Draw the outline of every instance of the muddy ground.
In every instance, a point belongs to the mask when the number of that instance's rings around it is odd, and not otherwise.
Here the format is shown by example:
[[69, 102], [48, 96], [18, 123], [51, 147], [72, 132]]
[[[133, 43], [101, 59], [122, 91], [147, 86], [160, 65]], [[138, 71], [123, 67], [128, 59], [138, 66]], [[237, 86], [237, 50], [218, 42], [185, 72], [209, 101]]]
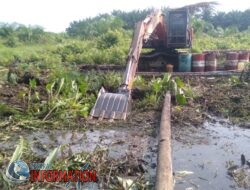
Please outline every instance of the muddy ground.
[[[79, 118], [74, 126], [62, 126], [58, 123], [46, 123], [23, 121], [23, 122], [12, 120], [8, 114], [1, 118], [0, 147], [0, 162], [1, 171], [4, 172], [21, 134], [29, 143], [29, 150], [23, 154], [23, 159], [27, 162], [43, 162], [50, 151], [59, 145], [63, 147], [58, 155], [58, 158], [53, 167], [58, 168], [78, 167], [82, 163], [88, 161], [97, 170], [98, 180], [98, 186], [94, 185], [91, 189], [120, 189], [124, 187], [117, 177], [121, 177], [125, 182], [128, 178], [133, 180], [137, 189], [152, 189], [155, 181], [157, 150], [157, 137], [160, 120], [161, 109], [142, 108], [138, 109], [135, 101], [132, 113], [126, 121], [111, 122], [87, 120]], [[248, 164], [241, 164], [241, 155], [245, 156], [246, 160], [250, 159], [249, 147], [250, 139], [250, 84], [232, 81], [230, 77], [218, 77], [214, 78], [204, 77], [186, 77], [183, 79], [193, 87], [196, 96], [193, 100], [189, 100], [187, 106], [177, 106], [173, 101], [171, 122], [172, 126], [173, 165], [175, 177], [175, 189], [208, 189], [250, 189]], [[23, 103], [16, 97], [20, 88], [28, 88], [24, 85], [16, 86], [1, 84], [0, 89], [0, 101], [21, 108]], [[28, 189], [32, 186], [36, 189], [43, 187], [50, 189], [65, 189], [64, 184], [28, 184], [12, 187], [12, 189]], [[6, 184], [1, 180], [1, 189], [8, 188]], [[70, 189], [75, 189], [73, 183]], [[84, 189], [90, 189], [86, 184]]]

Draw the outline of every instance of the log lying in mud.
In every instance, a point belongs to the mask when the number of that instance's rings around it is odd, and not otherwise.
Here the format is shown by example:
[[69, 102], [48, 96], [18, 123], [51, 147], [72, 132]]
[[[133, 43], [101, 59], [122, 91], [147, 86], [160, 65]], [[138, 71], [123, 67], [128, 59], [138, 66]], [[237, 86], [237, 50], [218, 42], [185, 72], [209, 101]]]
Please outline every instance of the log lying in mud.
[[172, 159], [171, 138], [171, 132], [170, 117], [171, 97], [170, 93], [168, 91], [165, 96], [165, 98], [161, 117], [160, 130], [159, 136], [158, 151], [157, 166], [156, 181], [156, 185], [155, 189], [158, 190], [173, 190], [173, 180], [172, 163]]

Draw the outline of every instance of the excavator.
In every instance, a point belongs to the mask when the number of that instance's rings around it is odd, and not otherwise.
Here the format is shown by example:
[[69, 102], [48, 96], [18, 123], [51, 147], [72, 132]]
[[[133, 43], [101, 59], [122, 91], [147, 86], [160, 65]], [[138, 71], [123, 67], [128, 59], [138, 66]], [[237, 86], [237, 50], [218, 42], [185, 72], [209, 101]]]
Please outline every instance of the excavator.
[[[189, 48], [192, 46], [192, 29], [189, 25], [189, 14], [188, 9], [184, 8], [169, 10], [166, 15], [160, 10], [156, 11], [149, 15], [142, 21], [138, 22], [135, 27], [133, 37], [127, 59], [127, 65], [124, 73], [122, 82], [117, 92], [118, 93], [112, 93], [106, 92], [103, 86], [100, 90], [95, 104], [91, 111], [90, 115], [92, 118], [107, 119], [113, 120], [114, 119], [126, 119], [131, 109], [131, 92], [134, 78], [138, 70], [151, 70], [157, 69], [157, 71], [166, 71], [164, 69], [168, 63], [174, 64], [178, 58], [178, 49]], [[149, 48], [154, 50], [146, 55], [141, 56], [142, 48]], [[151, 64], [151, 61], [140, 61], [143, 57], [150, 58], [159, 61], [152, 61], [157, 64]]]

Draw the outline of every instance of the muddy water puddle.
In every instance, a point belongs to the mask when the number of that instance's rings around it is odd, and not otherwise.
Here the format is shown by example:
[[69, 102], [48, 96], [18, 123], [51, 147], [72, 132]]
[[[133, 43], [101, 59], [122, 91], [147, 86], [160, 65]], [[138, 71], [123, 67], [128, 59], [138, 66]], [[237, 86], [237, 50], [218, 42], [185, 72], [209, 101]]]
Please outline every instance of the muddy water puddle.
[[153, 177], [156, 172], [157, 146], [157, 138], [153, 137], [144, 130], [137, 128], [129, 128], [125, 128], [105, 129], [94, 129], [83, 131], [57, 130], [41, 130], [25, 132], [22, 132], [11, 134], [12, 138], [10, 138], [4, 143], [0, 143], [0, 151], [14, 151], [14, 147], [18, 141], [19, 135], [22, 135], [29, 143], [32, 151], [36, 157], [44, 158], [56, 147], [60, 145], [63, 147], [58, 154], [58, 158], [70, 157], [76, 154], [81, 153], [85, 153], [89, 154], [93, 153], [96, 149], [106, 149], [108, 153], [108, 157], [112, 159], [117, 160], [117, 162], [127, 156], [131, 156], [136, 159], [141, 160], [144, 168], [146, 172], [144, 176], [150, 180], [152, 175]]
[[193, 134], [193, 141], [197, 141], [195, 144], [191, 143], [186, 144], [175, 140], [173, 142], [173, 167], [176, 174], [175, 180], [176, 178], [175, 190], [191, 189], [214, 190], [243, 189], [237, 185], [232, 177], [228, 175], [228, 168], [231, 165], [241, 167], [241, 155], [244, 154], [246, 158], [250, 160], [250, 130], [231, 125], [225, 120], [216, 119], [214, 122], [206, 122], [198, 134]]
[[[70, 131], [54, 131], [51, 133], [40, 131], [36, 132], [25, 138], [34, 143], [32, 143], [33, 152], [40, 156], [47, 156], [41, 151], [46, 149], [49, 153], [55, 146], [65, 145], [63, 153], [59, 153], [59, 157], [63, 155], [60, 154], [64, 154], [63, 156], [70, 156], [79, 153], [83, 152], [90, 153], [94, 152], [96, 148], [108, 149], [108, 153], [109, 157], [116, 159], [121, 158], [125, 156], [129, 153], [133, 153], [137, 157], [143, 157], [148, 155], [148, 151], [152, 151], [152, 146], [155, 146], [155, 151], [157, 147], [156, 139], [152, 137], [146, 135], [142, 132], [125, 129], [104, 129], [102, 130], [88, 130], [84, 132]], [[43, 145], [42, 147], [38, 145]]]
[[[175, 190], [194, 190], [198, 189], [205, 190], [218, 190], [241, 189], [230, 175], [228, 175], [228, 167], [235, 165], [240, 167], [241, 163], [241, 155], [244, 154], [246, 159], [250, 161], [250, 130], [241, 128], [234, 126], [226, 121], [218, 118], [213, 118], [213, 122], [205, 122], [203, 126], [197, 127], [196, 133], [190, 130], [192, 129], [187, 127], [173, 131], [172, 151], [173, 155], [173, 167], [175, 175]], [[101, 129], [92, 129], [84, 131], [60, 130], [46, 130], [28, 131], [22, 130], [18, 132], [13, 132], [8, 134], [9, 137], [5, 139], [0, 138], [0, 152], [8, 151], [13, 152], [20, 135], [29, 141], [32, 150], [37, 157], [45, 158], [49, 153], [54, 148], [60, 145], [64, 146], [63, 150], [58, 154], [59, 158], [64, 157], [69, 157], [75, 154], [84, 152], [88, 153], [92, 153], [98, 148], [107, 149], [109, 158], [118, 160], [132, 154], [134, 158], [143, 161], [143, 166], [146, 172], [145, 175], [147, 179], [154, 181], [156, 172], [157, 150], [157, 138], [146, 130], [156, 127], [151, 126], [147, 127], [121, 127]], [[181, 137], [176, 138], [178, 130], [182, 130]]]

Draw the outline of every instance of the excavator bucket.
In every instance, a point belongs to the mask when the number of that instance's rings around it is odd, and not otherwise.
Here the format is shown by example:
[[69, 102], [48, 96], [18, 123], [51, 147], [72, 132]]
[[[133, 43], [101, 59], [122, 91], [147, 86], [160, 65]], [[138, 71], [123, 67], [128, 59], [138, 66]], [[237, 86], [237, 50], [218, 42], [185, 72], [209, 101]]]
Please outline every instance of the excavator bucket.
[[128, 56], [126, 69], [124, 74], [122, 83], [117, 93], [107, 93], [103, 87], [99, 92], [98, 97], [94, 106], [91, 111], [90, 116], [94, 118], [104, 119], [123, 119], [125, 120], [130, 110], [131, 98], [131, 91], [133, 82], [136, 72], [140, 55], [144, 40], [150, 40], [150, 36], [156, 36], [152, 34], [158, 26], [163, 26], [163, 15], [161, 11], [148, 16], [144, 21], [136, 23], [136, 28], [134, 32], [133, 38]]
[[109, 93], [104, 90], [103, 86], [99, 92], [96, 102], [90, 113], [91, 117], [96, 118], [103, 119], [123, 119], [125, 120], [128, 113], [130, 109], [130, 100], [131, 102], [130, 94], [127, 90], [127, 92]]

